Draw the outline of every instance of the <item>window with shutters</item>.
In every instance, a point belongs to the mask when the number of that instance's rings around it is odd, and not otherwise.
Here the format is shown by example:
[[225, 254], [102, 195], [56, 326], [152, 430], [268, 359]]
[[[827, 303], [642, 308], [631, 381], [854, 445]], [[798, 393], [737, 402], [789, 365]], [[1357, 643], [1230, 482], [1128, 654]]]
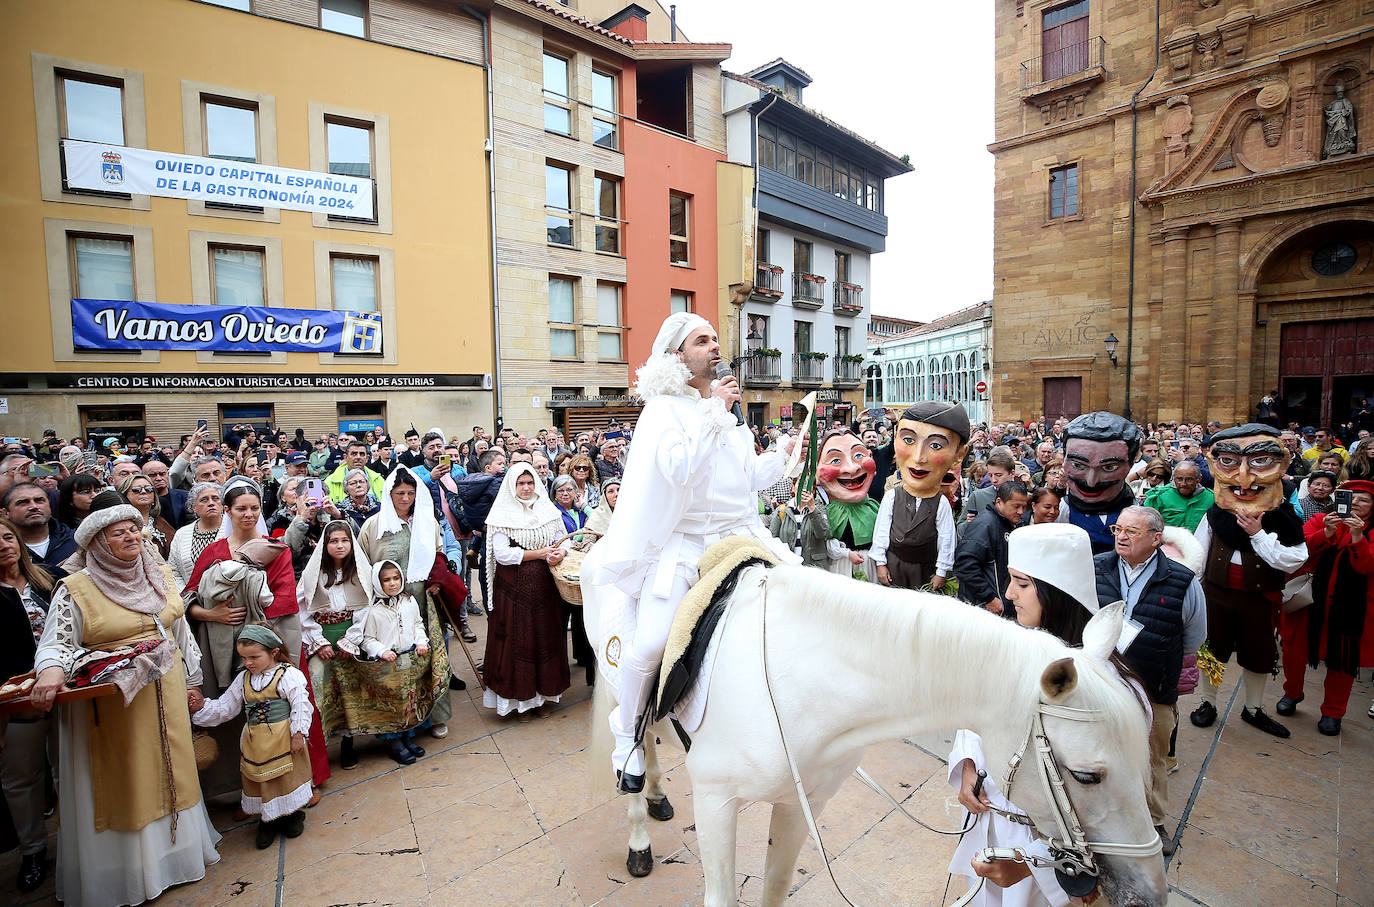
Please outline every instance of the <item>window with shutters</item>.
[[1088, 67], [1089, 34], [1089, 0], [1077, 0], [1071, 3], [1042, 12], [1042, 81], [1049, 81], [1084, 70]]

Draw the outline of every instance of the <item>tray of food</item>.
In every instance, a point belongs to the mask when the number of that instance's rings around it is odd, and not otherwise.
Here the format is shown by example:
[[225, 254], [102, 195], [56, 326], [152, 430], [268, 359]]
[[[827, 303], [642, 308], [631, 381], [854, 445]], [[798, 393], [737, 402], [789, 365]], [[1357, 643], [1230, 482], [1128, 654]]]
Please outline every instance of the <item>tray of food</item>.
[[[35, 680], [35, 675], [31, 672], [13, 677], [0, 686], [0, 714], [7, 714], [32, 710], [30, 696]], [[103, 683], [76, 688], [61, 687], [54, 700], [58, 704], [109, 695], [120, 692], [114, 683]]]

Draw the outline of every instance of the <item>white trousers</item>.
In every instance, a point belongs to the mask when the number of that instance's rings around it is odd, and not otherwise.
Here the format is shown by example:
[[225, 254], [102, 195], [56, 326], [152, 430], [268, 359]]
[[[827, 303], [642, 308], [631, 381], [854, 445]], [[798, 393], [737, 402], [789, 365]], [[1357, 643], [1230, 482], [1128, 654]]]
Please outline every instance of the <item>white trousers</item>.
[[610, 713], [610, 726], [616, 740], [612, 756], [613, 768], [631, 775], [641, 775], [645, 772], [643, 749], [634, 745], [635, 724], [649, 697], [650, 687], [657, 675], [679, 603], [690, 589], [689, 580], [677, 575], [667, 597], [652, 594], [654, 576], [652, 572], [646, 577], [640, 594], [633, 642], [622, 655], [620, 670], [619, 707]]

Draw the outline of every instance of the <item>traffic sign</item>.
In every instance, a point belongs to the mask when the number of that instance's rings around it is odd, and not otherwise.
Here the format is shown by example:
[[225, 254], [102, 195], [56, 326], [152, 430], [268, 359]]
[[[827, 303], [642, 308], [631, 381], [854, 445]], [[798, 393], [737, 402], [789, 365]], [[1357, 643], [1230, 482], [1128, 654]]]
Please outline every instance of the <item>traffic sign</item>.
[[976, 386], [975, 389], [978, 394], [983, 394], [987, 392], [988, 386], [986, 381], [979, 381]]

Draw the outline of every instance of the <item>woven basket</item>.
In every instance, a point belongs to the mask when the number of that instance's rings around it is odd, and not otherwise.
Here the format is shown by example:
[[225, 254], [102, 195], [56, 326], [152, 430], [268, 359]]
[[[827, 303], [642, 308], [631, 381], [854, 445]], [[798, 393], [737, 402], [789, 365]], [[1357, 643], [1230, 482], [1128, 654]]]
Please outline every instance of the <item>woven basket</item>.
[[[550, 568], [553, 578], [562, 598], [572, 606], [581, 606], [583, 602], [580, 584], [580, 574], [583, 561], [590, 544], [580, 549], [575, 547], [567, 551], [563, 560], [557, 565]], [[556, 547], [568, 539], [579, 535], [591, 537], [593, 541], [601, 535], [584, 528], [565, 535], [556, 541], [552, 547]]]
[[215, 763], [219, 753], [218, 745], [214, 738], [206, 731], [197, 729], [192, 732], [193, 751], [198, 771], [205, 771]]

